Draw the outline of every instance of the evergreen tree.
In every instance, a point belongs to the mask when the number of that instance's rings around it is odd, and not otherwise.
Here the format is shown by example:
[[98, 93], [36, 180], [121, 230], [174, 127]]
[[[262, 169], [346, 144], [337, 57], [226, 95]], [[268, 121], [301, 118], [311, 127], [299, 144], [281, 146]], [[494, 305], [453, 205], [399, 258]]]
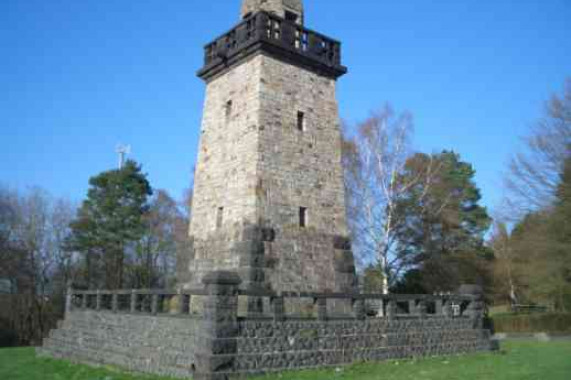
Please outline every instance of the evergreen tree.
[[93, 287], [103, 286], [108, 289], [118, 289], [124, 286], [124, 268], [127, 251], [134, 249], [134, 244], [142, 237], [147, 229], [144, 216], [148, 209], [148, 197], [153, 193], [145, 174], [141, 173], [141, 167], [136, 162], [129, 160], [121, 169], [107, 171], [89, 179], [90, 187], [87, 198], [83, 203], [76, 219], [71, 225], [72, 233], [68, 243], [68, 247], [81, 253], [85, 256], [86, 277], [88, 286]]
[[[408, 160], [405, 172], [399, 180], [411, 182], [411, 178], [426, 178], [426, 181], [420, 181], [412, 187], [398, 205], [401, 223], [397, 236], [402, 257], [408, 257], [409, 266], [419, 271], [419, 275], [415, 275], [414, 279], [422, 278], [421, 283], [426, 292], [455, 290], [462, 282], [481, 282], [486, 278], [485, 259], [491, 256], [489, 251], [484, 245], [484, 235], [490, 226], [491, 220], [485, 208], [480, 205], [481, 195], [474, 181], [475, 172], [471, 165], [460, 160], [460, 156], [453, 152], [445, 151], [434, 155], [416, 154]], [[404, 289], [408, 286], [400, 284]]]

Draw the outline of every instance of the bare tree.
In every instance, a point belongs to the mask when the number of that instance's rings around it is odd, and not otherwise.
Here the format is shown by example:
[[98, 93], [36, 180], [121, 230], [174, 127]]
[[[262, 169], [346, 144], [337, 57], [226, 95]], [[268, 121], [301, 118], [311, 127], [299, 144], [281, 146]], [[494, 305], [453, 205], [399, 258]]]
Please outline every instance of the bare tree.
[[53, 280], [61, 270], [59, 266], [63, 252], [62, 245], [73, 210], [63, 211], [64, 201], [54, 201], [45, 191], [35, 188], [23, 194], [5, 190], [0, 191], [0, 197], [3, 209], [1, 218], [3, 241], [0, 256], [2, 260], [0, 275], [10, 281], [15, 292], [10, 299], [10, 317], [13, 328], [17, 331], [20, 343], [37, 343], [55, 322], [61, 311], [57, 304], [57, 293]]
[[150, 203], [150, 207], [145, 216], [145, 222], [147, 226], [147, 230], [137, 247], [137, 254], [133, 256], [134, 261], [130, 267], [135, 276], [131, 282], [136, 287], [168, 287], [173, 285], [176, 268], [176, 256], [181, 247], [183, 237], [187, 236], [188, 221], [186, 215], [188, 209], [185, 204], [181, 207], [165, 190], [157, 190]]
[[571, 78], [566, 81], [565, 89], [562, 95], [554, 95], [546, 105], [544, 117], [531, 128], [530, 135], [524, 138], [524, 149], [512, 158], [509, 168], [509, 174], [506, 179], [506, 186], [509, 192], [509, 196], [505, 203], [507, 207], [506, 213], [517, 219], [528, 213], [544, 208], [552, 204], [559, 181], [564, 161], [569, 155], [571, 143]]
[[495, 290], [502, 298], [506, 295], [512, 305], [518, 304], [518, 287], [516, 283], [517, 259], [512, 246], [511, 238], [505, 223], [501, 222], [495, 222], [493, 232], [490, 241], [490, 245], [494, 252], [495, 259], [494, 264], [494, 280]]
[[402, 176], [406, 169], [407, 161], [412, 152], [410, 142], [413, 131], [412, 117], [407, 111], [397, 116], [389, 105], [385, 107], [357, 126], [355, 136], [345, 138], [343, 161], [345, 172], [345, 180], [349, 223], [358, 257], [365, 262], [377, 262], [383, 272], [382, 287], [381, 291], [386, 294], [390, 283], [406, 265], [406, 260], [396, 253], [396, 232], [400, 223], [397, 205], [412, 187], [424, 182], [423, 188], [428, 192], [431, 180], [437, 170], [433, 165], [427, 165], [425, 170], [417, 176]]

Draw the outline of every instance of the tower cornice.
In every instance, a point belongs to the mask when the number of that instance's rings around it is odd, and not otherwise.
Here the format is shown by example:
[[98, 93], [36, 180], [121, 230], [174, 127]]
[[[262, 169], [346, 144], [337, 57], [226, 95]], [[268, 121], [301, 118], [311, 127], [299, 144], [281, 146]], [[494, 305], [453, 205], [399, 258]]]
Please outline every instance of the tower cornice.
[[264, 11], [260, 11], [245, 19], [229, 31], [205, 46], [204, 66], [198, 71], [198, 76], [206, 81], [244, 61], [254, 54], [262, 52], [287, 62], [313, 71], [319, 74], [336, 79], [347, 72], [347, 68], [341, 64], [341, 42], [313, 31], [300, 25]]

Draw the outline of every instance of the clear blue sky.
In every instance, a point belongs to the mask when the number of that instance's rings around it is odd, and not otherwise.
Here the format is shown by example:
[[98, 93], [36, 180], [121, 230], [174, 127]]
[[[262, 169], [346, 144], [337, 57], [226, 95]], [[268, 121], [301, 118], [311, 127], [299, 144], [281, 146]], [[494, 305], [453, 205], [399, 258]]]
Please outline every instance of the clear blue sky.
[[[142, 163], [154, 187], [166, 189], [178, 198], [189, 183], [196, 155], [205, 85], [195, 75], [203, 60], [202, 46], [232, 26], [238, 19], [240, 0], [1, 0], [0, 7], [0, 183], [19, 189], [39, 185], [57, 196], [67, 196], [79, 201], [85, 196], [89, 176], [116, 166], [115, 146], [121, 142], [133, 145], [132, 157]], [[478, 185], [482, 188], [485, 204], [492, 208], [502, 195], [501, 176], [525, 129], [541, 115], [543, 103], [552, 93], [561, 91], [565, 77], [571, 75], [571, 0], [433, 0], [305, 0], [307, 26], [343, 41], [344, 62], [351, 72], [339, 81], [338, 94], [341, 116], [353, 123], [388, 101], [397, 109], [410, 109], [416, 120], [415, 148], [428, 152], [452, 148], [476, 167]]]

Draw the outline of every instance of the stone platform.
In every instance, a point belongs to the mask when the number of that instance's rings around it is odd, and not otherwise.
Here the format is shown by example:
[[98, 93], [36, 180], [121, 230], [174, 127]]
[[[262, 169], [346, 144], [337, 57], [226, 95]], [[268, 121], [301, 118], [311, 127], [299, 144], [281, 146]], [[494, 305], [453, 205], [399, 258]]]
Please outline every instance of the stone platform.
[[[45, 340], [38, 354], [96, 365], [114, 365], [131, 371], [186, 378], [221, 380], [269, 372], [330, 366], [341, 366], [357, 362], [472, 353], [495, 349], [489, 331], [482, 328], [482, 302], [476, 295], [425, 296], [419, 295], [299, 294], [249, 293], [239, 290], [239, 275], [227, 272], [215, 272], [205, 278], [206, 289], [189, 293], [149, 292], [70, 292], [66, 319]], [[238, 300], [240, 296], [269, 298], [269, 309], [258, 315], [238, 316]], [[313, 300], [314, 313], [304, 317], [289, 315], [284, 307], [286, 299], [295, 297]], [[340, 299], [352, 307], [351, 314], [333, 315], [328, 312], [328, 304]], [[199, 296], [204, 302], [203, 315], [190, 315], [191, 297]], [[371, 305], [382, 308], [383, 317], [372, 316]]]

